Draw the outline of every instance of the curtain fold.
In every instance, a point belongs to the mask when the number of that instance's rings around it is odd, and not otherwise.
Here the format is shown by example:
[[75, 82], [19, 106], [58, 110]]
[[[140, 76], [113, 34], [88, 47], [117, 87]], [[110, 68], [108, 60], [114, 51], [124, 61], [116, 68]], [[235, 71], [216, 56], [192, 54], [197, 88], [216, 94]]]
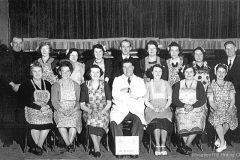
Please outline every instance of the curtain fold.
[[9, 5], [10, 25], [11, 36], [19, 35], [26, 38], [34, 38], [38, 37], [60, 39], [90, 39], [103, 38], [126, 37], [138, 38], [143, 37], [178, 38], [202, 38], [211, 39], [240, 38], [240, 14], [239, 10], [240, 6], [240, 1], [236, 0], [9, 0]]

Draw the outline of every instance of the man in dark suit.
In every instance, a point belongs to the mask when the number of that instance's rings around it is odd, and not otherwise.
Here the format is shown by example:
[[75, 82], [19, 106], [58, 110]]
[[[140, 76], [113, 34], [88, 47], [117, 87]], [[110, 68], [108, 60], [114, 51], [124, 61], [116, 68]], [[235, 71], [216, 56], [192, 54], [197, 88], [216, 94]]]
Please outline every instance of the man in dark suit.
[[[236, 49], [236, 44], [232, 41], [228, 41], [224, 44], [226, 55], [227, 53], [227, 58], [221, 62], [227, 65], [228, 65], [228, 69], [229, 69], [227, 74], [225, 78], [226, 81], [228, 81], [232, 82], [234, 86], [236, 91], [235, 100], [235, 104], [237, 108], [238, 124], [240, 124], [240, 87], [240, 57], [236, 55], [237, 47]], [[239, 139], [239, 126], [235, 132], [236, 134], [233, 135], [236, 136], [238, 135], [238, 137], [235, 137]]]
[[[24, 113], [22, 113], [22, 116], [16, 117], [15, 113], [20, 114], [17, 109], [18, 105], [17, 96], [17, 92], [21, 84], [26, 81], [30, 78], [29, 70], [32, 59], [27, 53], [24, 53], [22, 49], [23, 45], [23, 38], [17, 37], [13, 37], [11, 44], [11, 47], [9, 51], [1, 52], [0, 67], [0, 94], [1, 98], [0, 103], [0, 120], [4, 123], [14, 123], [17, 121], [22, 121], [17, 123], [19, 123], [23, 122], [24, 117]], [[3, 147], [9, 147], [12, 143], [13, 145], [13, 131], [15, 135], [15, 133], [16, 132], [11, 129], [5, 129], [4, 138], [1, 139], [4, 143]]]
[[123, 74], [122, 65], [122, 61], [125, 59], [129, 59], [132, 63], [134, 67], [134, 73], [135, 75], [140, 77], [141, 75], [140, 67], [140, 63], [138, 58], [133, 58], [130, 54], [131, 48], [132, 50], [131, 43], [129, 40], [126, 39], [120, 42], [120, 49], [122, 52], [122, 54], [118, 56], [116, 56], [113, 60], [113, 65], [112, 80], [114, 80], [114, 78], [119, 76]]

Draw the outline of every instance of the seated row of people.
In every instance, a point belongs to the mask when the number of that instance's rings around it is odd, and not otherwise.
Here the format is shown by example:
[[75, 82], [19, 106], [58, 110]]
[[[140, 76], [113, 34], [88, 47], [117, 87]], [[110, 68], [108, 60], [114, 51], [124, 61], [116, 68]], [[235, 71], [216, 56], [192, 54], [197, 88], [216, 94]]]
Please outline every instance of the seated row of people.
[[[161, 79], [162, 73], [165, 68], [158, 64], [151, 67], [151, 71], [153, 79], [145, 84], [143, 79], [134, 75], [134, 67], [131, 61], [127, 59], [123, 61], [123, 74], [114, 80], [112, 93], [113, 99], [113, 103], [111, 111], [109, 110], [111, 106], [111, 92], [107, 83], [100, 78], [103, 74], [102, 69], [97, 65], [92, 66], [89, 73], [91, 80], [84, 82], [81, 86], [76, 82], [70, 78], [73, 68], [72, 63], [68, 60], [63, 60], [60, 62], [59, 73], [61, 77], [58, 82], [54, 83], [50, 91], [50, 82], [42, 80], [43, 70], [39, 62], [35, 62], [31, 67], [31, 71], [33, 78], [27, 82], [22, 84], [18, 92], [20, 98], [25, 109], [25, 116], [28, 123], [37, 125], [30, 131], [36, 145], [30, 150], [36, 154], [41, 155], [43, 151], [42, 145], [49, 131], [48, 124], [52, 124], [52, 110], [50, 107], [50, 92], [52, 105], [54, 109], [54, 120], [58, 129], [66, 144], [66, 150], [70, 152], [74, 151], [73, 142], [77, 132], [80, 133], [82, 125], [81, 116], [83, 116], [94, 144], [94, 157], [101, 157], [99, 144], [103, 135], [109, 131], [108, 126], [110, 121], [110, 127], [114, 140], [116, 136], [122, 136], [122, 122], [126, 120], [131, 120], [133, 124], [131, 132], [133, 136], [139, 136], [140, 143], [143, 135], [143, 125], [147, 125], [147, 130], [150, 134], [154, 133], [156, 144], [155, 156], [167, 155], [165, 144], [167, 135], [172, 133], [173, 125], [173, 115], [170, 106], [173, 101], [176, 110], [175, 113], [177, 132], [183, 139], [184, 143], [178, 150], [180, 153], [190, 155], [192, 151], [190, 145], [197, 134], [201, 134], [204, 130], [207, 110], [206, 103], [206, 95], [204, 87], [202, 83], [194, 79], [195, 69], [190, 65], [185, 66], [183, 71], [185, 78], [174, 85], [173, 90], [169, 82]], [[220, 152], [226, 148], [226, 143], [224, 139], [224, 135], [230, 127], [233, 131], [237, 126], [236, 108], [234, 104], [235, 98], [234, 96], [235, 92], [234, 87], [231, 82], [226, 81], [227, 87], [223, 80], [227, 72], [227, 66], [219, 63], [215, 69], [217, 80], [212, 82], [211, 87], [208, 88], [208, 96], [212, 110], [209, 120], [212, 125], [216, 128], [219, 138], [215, 143], [219, 147], [216, 152]], [[227, 101], [224, 105], [220, 106], [216, 109], [216, 103], [222, 104]], [[216, 98], [225, 94], [226, 98], [220, 99]], [[213, 88], [215, 87], [224, 87], [221, 90]], [[80, 108], [85, 112], [82, 115]], [[138, 155], [132, 155], [134, 159]], [[122, 157], [116, 154], [117, 158]], [[217, 86], [214, 84], [222, 85], [224, 86]], [[69, 133], [66, 129], [69, 128]]]

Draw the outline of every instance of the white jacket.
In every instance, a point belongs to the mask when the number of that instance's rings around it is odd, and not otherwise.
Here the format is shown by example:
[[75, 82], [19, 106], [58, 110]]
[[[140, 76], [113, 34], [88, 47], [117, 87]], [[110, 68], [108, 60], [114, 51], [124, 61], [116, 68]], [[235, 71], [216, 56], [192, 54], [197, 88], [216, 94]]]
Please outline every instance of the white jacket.
[[[143, 79], [134, 75], [133, 76], [130, 84], [129, 86], [127, 79], [128, 79], [124, 74], [120, 76], [115, 78], [113, 84], [112, 97], [113, 95], [113, 105], [110, 114], [110, 121], [114, 121], [118, 124], [120, 124], [130, 111], [133, 114], [138, 116], [143, 124], [146, 124], [144, 116], [145, 105], [144, 104], [144, 96], [146, 92], [146, 87]], [[126, 93], [119, 91], [124, 88], [129, 88], [130, 86], [131, 94], [141, 98], [136, 99], [130, 98], [129, 93]]]

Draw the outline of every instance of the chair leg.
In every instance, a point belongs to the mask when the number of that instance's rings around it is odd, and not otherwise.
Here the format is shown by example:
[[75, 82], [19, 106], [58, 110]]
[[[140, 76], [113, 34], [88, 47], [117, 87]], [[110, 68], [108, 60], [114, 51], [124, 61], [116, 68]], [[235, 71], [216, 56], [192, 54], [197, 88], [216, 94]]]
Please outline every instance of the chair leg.
[[25, 134], [25, 140], [23, 152], [26, 153], [27, 148], [27, 144], [28, 140], [27, 141], [28, 135], [28, 131], [26, 131]]
[[148, 152], [151, 153], [152, 138], [150, 133], [149, 135], [149, 147]]
[[172, 152], [172, 146], [171, 139], [171, 135], [168, 134], [167, 139], [166, 143], [167, 141], [168, 145], [168, 147], [166, 144], [166, 147], [170, 150], [168, 151]]
[[107, 150], [109, 153], [110, 148], [109, 150], [109, 142], [108, 133], [106, 133], [106, 140]]

